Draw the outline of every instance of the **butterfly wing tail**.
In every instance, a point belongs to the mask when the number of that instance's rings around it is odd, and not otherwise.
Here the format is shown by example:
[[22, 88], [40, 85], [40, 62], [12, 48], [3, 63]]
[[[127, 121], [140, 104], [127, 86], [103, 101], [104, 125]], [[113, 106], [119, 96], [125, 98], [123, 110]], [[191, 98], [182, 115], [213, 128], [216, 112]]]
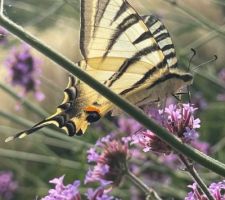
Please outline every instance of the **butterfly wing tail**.
[[[38, 123], [31, 128], [20, 132], [13, 136], [9, 137], [4, 142], [8, 142], [13, 140], [17, 138], [24, 138], [24, 137], [33, 133], [44, 127], [52, 124], [56, 126], [65, 130], [68, 135], [72, 135], [71, 136], [76, 134], [76, 127], [77, 127], [75, 123], [78, 123], [80, 127], [81, 127], [83, 132], [85, 131], [88, 124], [84, 122], [86, 121], [81, 119], [81, 120], [77, 117], [79, 108], [76, 108], [76, 100], [78, 96], [78, 87], [76, 86], [76, 82], [74, 77], [73, 76], [69, 76], [69, 81], [67, 86], [65, 90], [64, 91], [64, 99], [62, 103], [58, 107], [55, 113], [49, 117]], [[80, 126], [80, 121], [82, 122], [83, 121]]]
[[43, 120], [43, 121], [37, 124], [31, 128], [20, 132], [13, 136], [11, 136], [5, 139], [5, 142], [9, 142], [13, 140], [18, 138], [20, 139], [26, 137], [26, 136], [31, 134], [46, 126], [50, 124], [51, 123], [49, 123], [45, 120]]

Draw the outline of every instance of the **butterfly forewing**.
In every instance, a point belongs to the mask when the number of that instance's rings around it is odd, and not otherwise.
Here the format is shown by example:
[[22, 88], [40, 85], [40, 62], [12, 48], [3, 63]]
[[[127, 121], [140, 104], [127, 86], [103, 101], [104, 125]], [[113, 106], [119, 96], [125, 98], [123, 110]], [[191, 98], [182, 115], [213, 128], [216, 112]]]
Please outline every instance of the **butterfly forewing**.
[[164, 55], [156, 41], [142, 19], [130, 5], [126, 1], [120, 0], [101, 0], [93, 1], [83, 0], [81, 3], [82, 12], [81, 19], [81, 40], [80, 47], [83, 55], [87, 62], [87, 73], [94, 74], [97, 79], [117, 93], [125, 94], [125, 91], [130, 91], [140, 85], [140, 82], [144, 82], [154, 73], [156, 73], [159, 68], [167, 67]]
[[167, 62], [169, 68], [173, 68], [177, 67], [177, 61], [175, 48], [169, 33], [165, 26], [164, 25], [157, 17], [153, 15], [148, 15], [150, 16], [142, 16], [143, 19], [146, 25], [149, 29], [154, 38], [158, 44], [164, 55]]

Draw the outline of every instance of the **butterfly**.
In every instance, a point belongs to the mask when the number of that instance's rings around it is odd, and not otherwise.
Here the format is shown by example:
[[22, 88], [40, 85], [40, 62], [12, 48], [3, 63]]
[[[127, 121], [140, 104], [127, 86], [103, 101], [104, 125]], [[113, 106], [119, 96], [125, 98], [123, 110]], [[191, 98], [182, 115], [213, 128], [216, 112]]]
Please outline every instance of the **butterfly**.
[[[84, 59], [77, 63], [77, 65], [117, 94], [125, 98], [132, 103], [138, 106], [142, 106], [156, 100], [162, 100], [184, 87], [191, 84], [193, 78], [191, 74], [182, 70], [177, 68], [177, 60], [174, 46], [168, 31], [160, 20], [153, 15], [147, 16], [140, 16], [130, 4], [125, 0], [81, 0], [80, 50]], [[107, 99], [90, 87], [84, 83], [76, 80], [74, 76], [69, 76], [69, 81], [64, 93], [64, 100], [58, 107], [54, 114], [35, 125], [31, 128], [6, 139], [7, 142], [16, 138], [22, 138], [44, 127], [52, 124], [64, 130], [70, 136], [79, 135], [83, 135], [89, 125], [97, 121], [107, 113], [111, 111], [114, 115], [120, 113], [120, 110]]]

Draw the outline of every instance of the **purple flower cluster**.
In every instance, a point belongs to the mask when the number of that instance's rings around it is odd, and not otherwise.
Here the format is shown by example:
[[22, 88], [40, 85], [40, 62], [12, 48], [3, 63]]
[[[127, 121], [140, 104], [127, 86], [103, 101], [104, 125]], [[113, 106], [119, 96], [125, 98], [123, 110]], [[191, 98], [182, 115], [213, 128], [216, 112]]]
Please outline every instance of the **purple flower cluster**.
[[12, 85], [21, 87], [23, 90], [21, 96], [25, 95], [29, 92], [34, 92], [35, 96], [37, 100], [42, 101], [45, 97], [43, 93], [39, 90], [40, 83], [39, 77], [41, 73], [40, 64], [41, 64], [40, 60], [39, 60], [32, 55], [30, 49], [27, 45], [23, 45], [19, 47], [12, 49], [12, 50], [10, 54], [5, 63], [9, 73], [9, 80]]
[[0, 45], [6, 45], [8, 41], [7, 39], [8, 33], [4, 28], [0, 27]]
[[[225, 200], [225, 180], [217, 183], [212, 183], [209, 187], [208, 189], [210, 193], [211, 193], [215, 200]], [[188, 193], [187, 197], [185, 197], [185, 200], [207, 200], [208, 198], [203, 194], [201, 192], [197, 185], [197, 183], [193, 183], [193, 185], [189, 185], [189, 188], [193, 189], [192, 190], [192, 191]]]
[[[127, 161], [130, 157], [130, 152], [128, 148], [128, 144], [120, 141], [118, 140], [112, 139], [111, 135], [108, 135], [97, 142], [96, 148], [91, 148], [87, 153], [88, 162], [94, 164], [93, 168], [90, 168], [86, 175], [85, 182], [86, 183], [94, 182], [98, 182], [103, 186], [111, 184], [115, 186], [119, 185], [123, 177], [124, 173], [126, 169], [126, 163]], [[97, 152], [97, 148], [103, 150], [99, 153]]]
[[55, 184], [55, 189], [50, 189], [49, 192], [48, 196], [45, 197], [40, 200], [81, 200], [81, 197], [78, 188], [80, 185], [80, 181], [74, 181], [74, 183], [73, 184], [69, 184], [65, 186], [63, 182], [64, 178], [64, 176], [59, 177], [61, 178], [54, 178], [54, 179], [50, 181], [50, 183]]
[[88, 189], [86, 195], [88, 199], [89, 200], [117, 200], [112, 196], [111, 196], [108, 194], [111, 190], [108, 189], [107, 191], [106, 188], [103, 186], [101, 186], [96, 189], [95, 190], [91, 188]]
[[[193, 116], [196, 110], [192, 105], [188, 104], [183, 104], [179, 106], [172, 104], [165, 108], [165, 111], [153, 109], [150, 109], [149, 112], [150, 117], [154, 119], [158, 123], [164, 127], [172, 134], [179, 138], [185, 143], [190, 143], [198, 138], [198, 134], [196, 129], [200, 128], [200, 119]], [[151, 151], [168, 154], [172, 152], [171, 148], [160, 139], [152, 132], [149, 130], [143, 130], [145, 131], [140, 131], [132, 136], [133, 142], [131, 143], [136, 143], [143, 147], [144, 152]]]
[[[49, 190], [49, 194], [41, 199], [42, 200], [82, 200], [81, 195], [79, 191], [80, 181], [74, 181], [72, 184], [64, 185], [63, 180], [64, 182], [64, 176], [62, 176], [58, 178], [55, 178], [49, 182], [55, 184], [55, 189], [51, 189]], [[84, 195], [86, 196], [88, 200], [111, 200], [116, 199], [108, 194], [110, 192], [109, 188], [108, 191], [105, 186], [101, 186], [96, 189], [95, 190], [91, 188], [88, 189], [86, 194]]]
[[0, 171], [0, 199], [8, 200], [12, 199], [13, 195], [13, 194], [16, 190], [18, 186], [17, 187], [17, 182], [13, 180], [13, 174], [10, 172], [6, 171], [2, 171], [1, 173]]

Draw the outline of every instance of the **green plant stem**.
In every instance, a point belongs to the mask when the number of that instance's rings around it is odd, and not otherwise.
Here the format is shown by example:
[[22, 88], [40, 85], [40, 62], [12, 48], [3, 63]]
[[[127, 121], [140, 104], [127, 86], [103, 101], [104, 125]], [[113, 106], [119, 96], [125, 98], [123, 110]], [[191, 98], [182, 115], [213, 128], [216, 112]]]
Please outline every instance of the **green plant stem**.
[[[209, 33], [208, 29], [205, 35], [202, 34], [201, 37], [191, 43], [186, 46], [185, 47], [185, 48], [179, 51], [179, 55], [182, 56], [186, 56], [190, 50], [191, 48], [196, 49], [204, 45], [217, 37], [218, 37], [218, 32], [217, 32], [214, 30], [210, 31]], [[221, 25], [221, 28], [224, 29], [225, 29], [225, 24]]]
[[[31, 141], [29, 139], [29, 142], [37, 143], [42, 143], [47, 145], [52, 146], [63, 149], [69, 150], [75, 152], [82, 148], [84, 149], [83, 145], [74, 145], [74, 143], [64, 141], [61, 139], [56, 139], [58, 138], [44, 136], [40, 134], [36, 134], [38, 135], [34, 138], [32, 136], [31, 140], [32, 139]], [[17, 132], [18, 130], [14, 128], [6, 126], [0, 125], [0, 132], [4, 132], [7, 136], [13, 132]], [[1, 117], [1, 113], [0, 115]]]
[[161, 199], [154, 189], [150, 188], [142, 181], [131, 172], [128, 170], [127, 169], [126, 175], [130, 180], [133, 183], [141, 190], [146, 194], [147, 199], [161, 200]]
[[179, 155], [179, 157], [182, 162], [185, 166], [187, 171], [189, 172], [193, 179], [198, 185], [199, 187], [202, 191], [207, 197], [208, 200], [215, 200], [211, 193], [209, 191], [206, 185], [199, 175], [195, 168], [194, 168], [193, 164], [190, 163], [183, 155]]
[[43, 163], [47, 164], [51, 164], [55, 165], [62, 166], [79, 170], [81, 167], [85, 167], [78, 162], [77, 162], [65, 159], [54, 157], [56, 156], [47, 156], [38, 154], [30, 153], [14, 150], [0, 148], [0, 156], [2, 156], [4, 157], [18, 159], [30, 161]]
[[194, 10], [188, 7], [184, 6], [183, 6], [178, 3], [176, 3], [176, 0], [162, 0], [168, 3], [171, 3], [176, 8], [182, 12], [188, 15], [195, 20], [198, 24], [203, 26], [211, 30], [214, 30], [223, 37], [225, 38], [225, 30], [224, 28], [219, 26], [203, 17], [202, 15], [198, 13], [193, 11]]
[[144, 114], [141, 110], [136, 107], [116, 94], [108, 88], [102, 84], [97, 81], [92, 77], [78, 67], [71, 61], [67, 59], [62, 55], [56, 52], [26, 31], [21, 27], [14, 23], [5, 16], [3, 14], [3, 0], [0, 0], [0, 4], [2, 9], [0, 13], [0, 25], [7, 29], [10, 32], [22, 40], [26, 42], [66, 70], [68, 71], [95, 90], [108, 99], [113, 103], [126, 112], [130, 115], [145, 127], [153, 132], [160, 138], [177, 151], [181, 153], [207, 168], [211, 170], [220, 175], [225, 176], [225, 165], [218, 161], [184, 144], [174, 136], [151, 120], [148, 116]]
[[48, 116], [48, 113], [46, 111], [27, 100], [22, 98], [22, 97], [19, 96], [16, 92], [12, 90], [13, 89], [3, 83], [0, 82], [0, 89], [2, 89], [4, 91], [16, 100], [21, 101], [22, 101], [23, 105], [31, 111], [32, 111], [42, 118], [44, 118]]
[[17, 175], [18, 174], [23, 176], [24, 175], [27, 180], [32, 182], [35, 185], [37, 185], [37, 187], [45, 187], [47, 188], [48, 186], [49, 185], [42, 180], [41, 179], [37, 174], [34, 174], [26, 169], [26, 168], [19, 163], [14, 161], [13, 159], [9, 158], [5, 158], [4, 161], [4, 165], [1, 165], [1, 167], [7, 167], [7, 169], [12, 169], [17, 171]]
[[220, 0], [210, 0], [213, 2], [211, 3], [218, 4], [224, 6], [225, 6], [225, 2], [224, 2]]
[[61, 9], [66, 5], [66, 2], [65, 1], [59, 2], [61, 1], [57, 2], [57, 1], [53, 4], [55, 5], [53, 5], [45, 12], [40, 13], [40, 15], [35, 18], [25, 25], [28, 26], [32, 26], [40, 24], [40, 23], [54, 14]]

